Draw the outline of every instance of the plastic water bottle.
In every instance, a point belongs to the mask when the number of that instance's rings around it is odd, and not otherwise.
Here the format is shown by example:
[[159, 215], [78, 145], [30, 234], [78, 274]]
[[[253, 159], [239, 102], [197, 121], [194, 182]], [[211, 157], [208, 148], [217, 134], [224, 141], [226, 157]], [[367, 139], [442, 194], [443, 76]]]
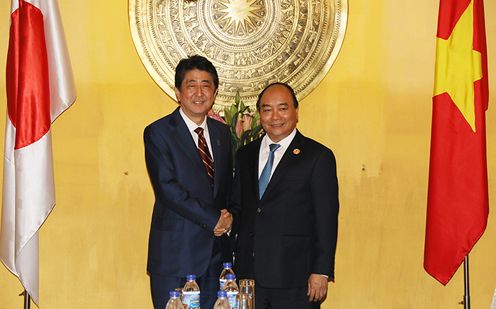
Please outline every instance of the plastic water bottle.
[[188, 309], [195, 308], [200, 308], [200, 290], [198, 285], [195, 280], [196, 280], [196, 276], [194, 275], [187, 275], [187, 278], [186, 276], [187, 281], [182, 291], [183, 297], [182, 302], [186, 305]]
[[227, 280], [224, 287], [224, 291], [226, 291], [229, 304], [232, 309], [236, 309], [237, 307], [237, 296], [239, 292], [239, 289], [237, 284], [236, 283], [235, 279], [236, 279], [234, 274], [227, 274], [226, 276], [226, 280]]
[[226, 291], [221, 291], [223, 290], [217, 292], [218, 297], [217, 300], [214, 305], [214, 309], [231, 309], [230, 305], [227, 299], [227, 295]]
[[169, 296], [170, 294], [170, 298], [166, 305], [165, 309], [183, 309], [183, 305], [180, 299], [180, 293], [177, 291], [170, 291]]
[[232, 269], [232, 263], [228, 262], [224, 263], [223, 264], [223, 269], [221, 273], [219, 278], [220, 290], [223, 290], [226, 280], [226, 275], [229, 274], [233, 274], [234, 276], [234, 272]]

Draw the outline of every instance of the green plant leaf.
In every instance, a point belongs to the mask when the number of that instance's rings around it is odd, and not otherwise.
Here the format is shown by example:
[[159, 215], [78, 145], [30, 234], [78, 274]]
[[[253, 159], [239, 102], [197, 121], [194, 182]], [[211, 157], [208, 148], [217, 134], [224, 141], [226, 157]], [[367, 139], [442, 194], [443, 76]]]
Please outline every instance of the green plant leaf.
[[224, 110], [224, 120], [225, 120], [227, 125], [230, 125], [232, 120], [232, 112], [231, 114], [230, 109], [229, 107], [225, 107]]

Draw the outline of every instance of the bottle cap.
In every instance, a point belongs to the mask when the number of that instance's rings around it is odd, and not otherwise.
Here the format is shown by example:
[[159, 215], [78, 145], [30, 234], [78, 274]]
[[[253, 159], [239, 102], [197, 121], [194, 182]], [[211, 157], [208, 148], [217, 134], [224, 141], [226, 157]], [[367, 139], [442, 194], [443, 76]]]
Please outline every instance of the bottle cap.
[[190, 274], [192, 275], [187, 275], [186, 277], [187, 281], [191, 281], [196, 280], [196, 275]]
[[226, 298], [227, 296], [227, 292], [222, 290], [219, 290], [217, 293], [218, 298]]
[[170, 291], [169, 294], [170, 297], [173, 298], [178, 298], [180, 295], [178, 291]]
[[226, 263], [223, 263], [223, 268], [232, 268], [232, 263], [228, 262], [224, 262]]
[[226, 274], [226, 279], [229, 280], [235, 280], [236, 278], [234, 274]]

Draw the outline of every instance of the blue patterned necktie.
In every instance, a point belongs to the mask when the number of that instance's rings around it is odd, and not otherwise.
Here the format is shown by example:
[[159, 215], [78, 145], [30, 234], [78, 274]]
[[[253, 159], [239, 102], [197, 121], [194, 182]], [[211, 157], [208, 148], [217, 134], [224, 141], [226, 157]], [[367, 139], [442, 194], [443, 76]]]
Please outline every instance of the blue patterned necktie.
[[268, 185], [270, 178], [274, 159], [274, 155], [275, 151], [282, 145], [276, 144], [271, 144], [269, 145], [270, 151], [269, 156], [267, 161], [262, 171], [261, 175], [259, 179], [259, 198], [261, 199]]

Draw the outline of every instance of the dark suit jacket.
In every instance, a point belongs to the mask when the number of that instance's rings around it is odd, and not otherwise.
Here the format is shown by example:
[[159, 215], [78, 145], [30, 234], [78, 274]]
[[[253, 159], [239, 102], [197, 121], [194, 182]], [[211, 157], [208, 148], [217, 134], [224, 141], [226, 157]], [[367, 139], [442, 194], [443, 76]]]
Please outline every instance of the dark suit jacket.
[[240, 149], [237, 153], [235, 183], [232, 205], [232, 211], [235, 215], [235, 230], [237, 234], [235, 261], [235, 270], [238, 278], [254, 278], [261, 286], [269, 288], [283, 288], [306, 287], [310, 273], [324, 274], [334, 279], [334, 259], [337, 235], [338, 215], [338, 189], [335, 159], [331, 150], [297, 132], [295, 137], [276, 168], [261, 201], [258, 192], [258, 161], [261, 138]]
[[[144, 137], [146, 163], [155, 196], [149, 240], [148, 259], [148, 273], [184, 277], [188, 274], [202, 275], [208, 267], [214, 243], [213, 230], [220, 216], [220, 209], [228, 208], [228, 199], [232, 182], [231, 145], [228, 127], [208, 117], [207, 121], [214, 162], [214, 189], [210, 185], [206, 171], [194, 141], [177, 108], [173, 113], [156, 121], [145, 128]], [[222, 241], [226, 241], [224, 235]]]

